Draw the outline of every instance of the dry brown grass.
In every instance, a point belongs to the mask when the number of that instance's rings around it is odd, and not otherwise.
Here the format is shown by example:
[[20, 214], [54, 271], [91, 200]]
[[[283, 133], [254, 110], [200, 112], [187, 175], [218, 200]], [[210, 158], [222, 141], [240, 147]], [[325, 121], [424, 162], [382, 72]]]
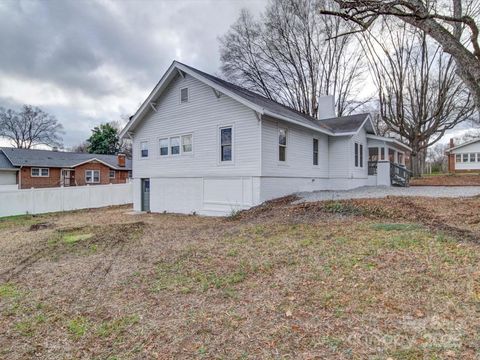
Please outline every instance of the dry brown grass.
[[19, 217], [0, 221], [0, 358], [27, 359], [34, 357], [52, 359], [77, 358], [113, 359], [176, 358], [268, 359], [285, 358], [386, 359], [475, 358], [479, 356], [480, 264], [480, 246], [477, 242], [480, 228], [480, 199], [450, 199], [394, 198], [293, 205], [289, 197], [228, 219], [158, 214], [128, 215], [125, 207], [31, 217]]

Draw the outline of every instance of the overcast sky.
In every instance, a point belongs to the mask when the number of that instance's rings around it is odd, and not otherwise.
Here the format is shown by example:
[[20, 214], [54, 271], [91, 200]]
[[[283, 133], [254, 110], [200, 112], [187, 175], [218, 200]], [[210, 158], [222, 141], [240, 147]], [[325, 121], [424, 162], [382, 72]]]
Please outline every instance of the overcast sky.
[[174, 59], [212, 73], [219, 73], [218, 37], [225, 33], [244, 7], [257, 14], [263, 11], [267, 0], [199, 0], [125, 1], [50, 0], [38, 1], [0, 0], [0, 106], [14, 109], [25, 103], [38, 106], [56, 116], [65, 128], [64, 145], [68, 147], [78, 144], [89, 136], [91, 128], [103, 122], [117, 120], [123, 115], [132, 115]]

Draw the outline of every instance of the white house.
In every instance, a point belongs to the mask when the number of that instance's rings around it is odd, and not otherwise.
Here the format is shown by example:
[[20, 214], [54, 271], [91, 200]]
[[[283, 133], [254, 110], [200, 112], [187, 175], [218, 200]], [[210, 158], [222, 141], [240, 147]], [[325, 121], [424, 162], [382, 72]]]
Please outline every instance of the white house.
[[257, 94], [178, 62], [174, 61], [145, 101], [120, 134], [133, 140], [133, 165], [134, 209], [161, 212], [196, 213], [210, 215], [225, 215], [236, 209], [245, 209], [270, 199], [301, 191], [348, 189], [368, 185], [390, 185], [400, 175], [405, 176], [405, 154], [410, 149], [396, 140], [377, 136], [368, 113], [337, 118], [333, 117], [333, 98], [320, 99], [320, 120], [303, 114]]
[[452, 138], [450, 141], [450, 147], [447, 151], [448, 157], [448, 164], [449, 172], [453, 173], [460, 172], [480, 172], [480, 139], [477, 139], [455, 146]]

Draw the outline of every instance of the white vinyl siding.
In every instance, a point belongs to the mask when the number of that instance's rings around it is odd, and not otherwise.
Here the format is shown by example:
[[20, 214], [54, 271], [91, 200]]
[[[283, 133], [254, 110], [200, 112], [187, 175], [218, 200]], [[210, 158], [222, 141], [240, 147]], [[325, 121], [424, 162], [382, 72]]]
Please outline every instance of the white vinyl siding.
[[[260, 176], [260, 128], [261, 124], [256, 117], [254, 112], [242, 104], [222, 94], [218, 99], [211, 88], [187, 74], [184, 79], [178, 76], [169, 84], [161, 96], [156, 101], [156, 113], [152, 109], [134, 130], [133, 160], [133, 171], [135, 178], [173, 177], [178, 176], [186, 177], [203, 176]], [[159, 140], [179, 135], [191, 135], [192, 151], [188, 156], [160, 156], [157, 149], [155, 156], [150, 156], [144, 161], [134, 161], [141, 158], [139, 142], [147, 141], [151, 144], [159, 144]], [[226, 166], [218, 166], [220, 160], [219, 127], [233, 126], [233, 162]], [[179, 98], [180, 88], [189, 88], [189, 102], [179, 106]]]

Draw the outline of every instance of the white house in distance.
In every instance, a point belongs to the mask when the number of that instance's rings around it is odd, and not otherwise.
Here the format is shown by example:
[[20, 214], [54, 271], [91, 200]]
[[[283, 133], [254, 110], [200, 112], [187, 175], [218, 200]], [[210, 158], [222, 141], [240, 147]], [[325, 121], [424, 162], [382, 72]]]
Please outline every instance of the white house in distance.
[[119, 135], [133, 139], [133, 167], [134, 209], [138, 211], [194, 213], [209, 215], [225, 215], [236, 209], [245, 209], [274, 198], [301, 191], [347, 189], [369, 185], [408, 184], [408, 174], [404, 167], [405, 155], [410, 149], [396, 140], [377, 136], [368, 113], [335, 118], [332, 97], [321, 98], [319, 119], [308, 116], [255, 93], [178, 62], [174, 61], [153, 90]]
[[450, 148], [446, 151], [448, 155], [448, 168], [449, 172], [453, 173], [464, 172], [480, 172], [480, 139], [477, 139], [455, 146], [452, 138], [450, 141]]

